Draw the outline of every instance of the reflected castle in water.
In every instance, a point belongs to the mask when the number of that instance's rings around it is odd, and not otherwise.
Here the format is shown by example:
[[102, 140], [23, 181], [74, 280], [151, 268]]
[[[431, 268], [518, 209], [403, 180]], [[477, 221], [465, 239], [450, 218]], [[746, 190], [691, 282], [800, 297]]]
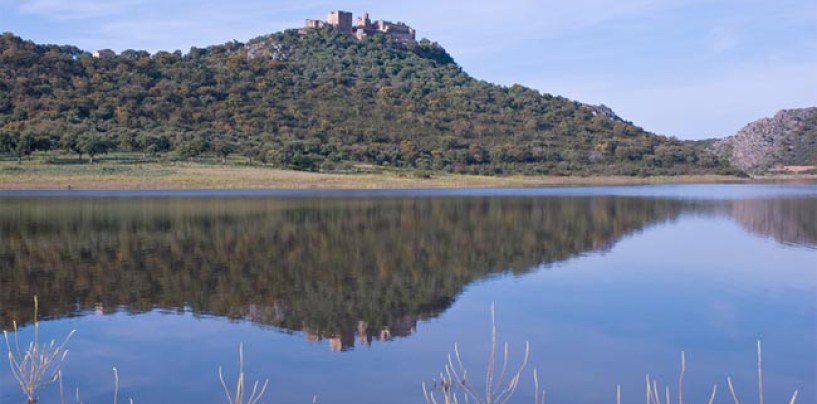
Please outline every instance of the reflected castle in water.
[[786, 199], [715, 202], [685, 202], [677, 200], [627, 197], [493, 198], [351, 199], [102, 199], [5, 199], [0, 207], [0, 324], [7, 329], [13, 320], [26, 321], [32, 317], [31, 296], [40, 295], [41, 314], [50, 318], [125, 310], [135, 313], [161, 309], [227, 317], [304, 333], [309, 340], [327, 340], [331, 349], [338, 351], [415, 333], [417, 322], [445, 311], [468, 284], [489, 275], [509, 271], [516, 274], [590, 252], [606, 250], [623, 237], [653, 225], [672, 220], [685, 213], [729, 215], [751, 231], [788, 243], [817, 247], [817, 218], [814, 211], [791, 204], [814, 204], [813, 200]]

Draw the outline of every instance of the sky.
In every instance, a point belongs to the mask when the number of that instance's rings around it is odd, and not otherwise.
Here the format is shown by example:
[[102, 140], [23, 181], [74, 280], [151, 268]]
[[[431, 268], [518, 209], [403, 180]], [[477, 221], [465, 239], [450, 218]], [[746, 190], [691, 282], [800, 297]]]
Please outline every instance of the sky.
[[587, 103], [608, 105], [621, 117], [653, 132], [682, 139], [696, 139], [730, 136], [753, 120], [774, 115], [780, 109], [817, 106], [817, 0], [424, 0], [332, 1], [230, 0], [0, 0], [0, 29], [39, 43], [70, 44], [89, 51], [103, 48], [181, 51], [236, 40], [243, 42], [258, 36], [302, 26], [305, 18], [325, 19], [329, 10], [340, 9], [359, 14], [369, 11], [371, 18], [405, 22], [417, 29], [418, 36], [440, 43], [466, 72], [478, 79], [504, 85], [520, 84], [548, 93]]

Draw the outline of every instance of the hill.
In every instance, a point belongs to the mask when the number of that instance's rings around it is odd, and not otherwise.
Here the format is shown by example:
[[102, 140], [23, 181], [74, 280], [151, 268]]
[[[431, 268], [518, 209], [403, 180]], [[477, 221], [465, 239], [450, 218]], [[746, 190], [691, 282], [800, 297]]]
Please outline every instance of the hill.
[[712, 146], [712, 150], [724, 158], [729, 160], [734, 167], [747, 172], [760, 173], [785, 166], [817, 166], [817, 107], [785, 110], [780, 111], [771, 118], [764, 118], [751, 123], [732, 136], [716, 142]]
[[203, 154], [244, 155], [250, 163], [305, 170], [346, 170], [359, 163], [461, 173], [579, 175], [604, 174], [645, 175], [732, 172], [727, 163], [690, 143], [652, 134], [617, 117], [611, 110], [541, 93], [519, 85], [503, 87], [474, 79], [464, 72], [440, 45], [426, 40], [402, 42], [377, 33], [359, 41], [328, 26], [303, 32], [291, 30], [250, 40], [169, 53], [127, 50], [118, 55], [94, 56], [73, 46], [39, 45], [6, 32], [0, 42], [0, 152], [21, 159], [37, 149], [94, 156], [112, 150], [141, 153], [152, 159], [194, 159]]

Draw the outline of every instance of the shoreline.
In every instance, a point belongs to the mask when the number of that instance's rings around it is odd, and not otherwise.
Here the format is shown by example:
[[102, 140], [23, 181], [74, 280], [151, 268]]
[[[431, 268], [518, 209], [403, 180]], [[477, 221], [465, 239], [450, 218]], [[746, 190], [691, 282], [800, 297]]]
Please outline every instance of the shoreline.
[[63, 167], [56, 165], [29, 165], [15, 166], [5, 165], [0, 171], [0, 190], [228, 190], [232, 189], [260, 190], [264, 189], [279, 190], [338, 189], [342, 190], [452, 188], [521, 188], [575, 186], [595, 186], [712, 183], [759, 183], [792, 182], [817, 183], [817, 175], [774, 175], [749, 178], [721, 175], [689, 175], [642, 177], [618, 176], [526, 176], [518, 175], [501, 177], [452, 174], [430, 174], [430, 178], [425, 178], [408, 171], [393, 171], [374, 173], [321, 173], [286, 170], [252, 166], [222, 165], [207, 165], [191, 163], [173, 165], [149, 164], [138, 166], [118, 166], [101, 164], [93, 166]]

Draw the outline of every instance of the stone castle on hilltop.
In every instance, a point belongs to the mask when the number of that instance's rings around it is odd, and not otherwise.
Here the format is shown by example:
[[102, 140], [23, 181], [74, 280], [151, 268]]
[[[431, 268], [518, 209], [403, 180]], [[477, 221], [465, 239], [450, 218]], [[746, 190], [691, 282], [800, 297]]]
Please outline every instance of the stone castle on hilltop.
[[351, 12], [337, 10], [330, 12], [326, 21], [307, 19], [304, 27], [299, 32], [304, 33], [310, 29], [320, 28], [328, 25], [343, 33], [355, 36], [359, 41], [367, 36], [379, 33], [385, 34], [393, 39], [401, 41], [415, 41], [416, 30], [402, 22], [395, 23], [383, 20], [378, 20], [372, 23], [367, 12], [359, 16], [353, 25], [353, 17]]

